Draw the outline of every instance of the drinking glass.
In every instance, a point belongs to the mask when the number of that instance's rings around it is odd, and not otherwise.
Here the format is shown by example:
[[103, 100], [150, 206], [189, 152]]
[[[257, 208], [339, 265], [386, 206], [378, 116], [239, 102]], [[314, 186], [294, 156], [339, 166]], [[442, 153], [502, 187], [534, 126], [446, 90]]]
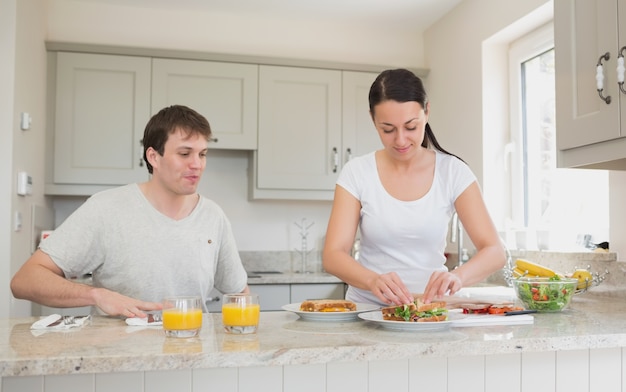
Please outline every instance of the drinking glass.
[[260, 312], [259, 298], [257, 294], [245, 293], [238, 293], [236, 294], [226, 294], [223, 296], [222, 313], [222, 317], [224, 328], [227, 333], [238, 334], [247, 334], [256, 333], [258, 327]]
[[184, 338], [194, 337], [198, 335], [202, 325], [202, 311], [201, 298], [198, 296], [187, 296], [185, 297], [168, 297], [163, 300], [162, 318], [163, 326], [166, 336]]

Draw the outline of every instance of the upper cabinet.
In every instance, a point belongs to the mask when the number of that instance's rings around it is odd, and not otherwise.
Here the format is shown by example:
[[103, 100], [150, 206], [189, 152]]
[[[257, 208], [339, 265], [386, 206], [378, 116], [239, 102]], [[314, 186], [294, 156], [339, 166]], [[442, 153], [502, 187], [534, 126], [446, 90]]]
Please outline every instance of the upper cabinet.
[[233, 149], [252, 150], [257, 148], [257, 108], [258, 66], [251, 64], [223, 63], [203, 61], [168, 59], [154, 59], [152, 67], [152, 114], [165, 107], [174, 104], [181, 104], [191, 107], [206, 117], [210, 123], [213, 135], [212, 149]]
[[[251, 150], [249, 197], [255, 199], [332, 200], [336, 181], [345, 163], [352, 158], [381, 148], [381, 142], [369, 114], [368, 97], [370, 87], [379, 72], [378, 67], [315, 62], [314, 66], [303, 60], [253, 58], [242, 56], [151, 49], [47, 43], [49, 80], [47, 98], [49, 103], [45, 193], [49, 195], [90, 195], [108, 188], [147, 180], [149, 175], [143, 159], [142, 139], [145, 126], [151, 116], [165, 107], [176, 104], [189, 106], [205, 116], [211, 125], [213, 137], [209, 149]], [[428, 71], [414, 70], [417, 75], [424, 77]]]
[[376, 77], [375, 73], [278, 66], [260, 66], [259, 93], [259, 145], [254, 157], [251, 189], [253, 198], [331, 200], [338, 175], [344, 163], [352, 157], [379, 148], [380, 144], [376, 131], [369, 116], [367, 98], [370, 85]]
[[369, 112], [369, 91], [372, 84], [378, 75], [377, 73], [364, 72], [342, 71], [342, 144], [344, 147], [344, 162], [348, 160], [352, 157], [362, 155], [382, 148], [382, 144], [379, 136]]
[[50, 84], [56, 92], [53, 99], [54, 143], [51, 162], [54, 169], [48, 171], [46, 194], [88, 195], [109, 187], [148, 180], [149, 175], [143, 159], [143, 147], [141, 143], [145, 126], [151, 116], [166, 106], [177, 104], [189, 106], [207, 117], [213, 132], [213, 141], [209, 148], [251, 150], [257, 148], [257, 115], [258, 65], [187, 60], [175, 60], [137, 56], [59, 52], [52, 56], [54, 83]]
[[573, 0], [571, 1], [554, 1], [554, 12], [556, 71], [556, 103], [558, 162], [559, 167], [578, 167], [626, 170], [626, 88], [619, 85], [624, 79], [624, 70], [618, 67], [626, 53], [626, 7], [618, 5], [618, 0]]
[[259, 148], [257, 152], [257, 185], [259, 189], [325, 190], [332, 189], [340, 164], [341, 150], [341, 71], [274, 66], [260, 66], [259, 105]]
[[54, 128], [54, 159], [53, 182], [57, 184], [84, 184], [117, 185], [146, 180], [149, 174], [143, 164], [141, 141], [145, 124], [150, 114], [150, 75], [151, 63], [149, 58], [75, 53], [58, 53], [56, 67], [56, 106]]

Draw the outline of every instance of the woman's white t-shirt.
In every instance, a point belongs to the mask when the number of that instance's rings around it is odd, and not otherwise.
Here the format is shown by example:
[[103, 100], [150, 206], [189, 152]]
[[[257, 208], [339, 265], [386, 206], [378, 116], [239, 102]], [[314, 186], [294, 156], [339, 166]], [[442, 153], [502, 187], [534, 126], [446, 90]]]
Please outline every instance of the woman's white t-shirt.
[[[477, 179], [469, 167], [460, 159], [444, 153], [436, 152], [435, 172], [431, 188], [422, 198], [412, 201], [401, 201], [388, 194], [381, 183], [376, 166], [375, 152], [352, 159], [344, 167], [336, 183], [346, 190], [361, 202], [360, 222], [360, 251], [359, 262], [365, 267], [378, 273], [397, 272], [411, 293], [422, 293], [432, 273], [437, 270], [446, 271], [444, 254], [449, 220], [455, 211], [454, 204], [456, 198]], [[369, 291], [350, 286], [345, 297], [355, 302], [385, 305]]]

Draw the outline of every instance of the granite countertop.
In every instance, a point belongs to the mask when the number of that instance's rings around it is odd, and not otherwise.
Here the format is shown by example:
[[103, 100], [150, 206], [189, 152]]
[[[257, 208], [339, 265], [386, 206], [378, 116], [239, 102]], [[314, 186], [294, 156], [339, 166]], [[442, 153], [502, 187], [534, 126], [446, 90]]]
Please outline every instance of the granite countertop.
[[228, 335], [223, 332], [220, 314], [205, 314], [204, 324], [199, 338], [191, 339], [166, 338], [160, 327], [129, 327], [120, 319], [95, 316], [87, 326], [67, 332], [48, 332], [38, 335], [32, 333], [30, 326], [37, 318], [8, 319], [0, 320], [0, 376], [14, 376], [160, 370], [199, 368], [310, 364], [338, 361], [388, 360], [422, 356], [486, 355], [530, 351], [546, 351], [616, 347], [626, 346], [626, 299], [608, 301], [587, 293], [575, 297], [567, 310], [560, 313], [534, 314], [534, 323], [523, 325], [502, 325], [455, 328], [438, 332], [392, 331], [381, 328], [378, 324], [360, 320], [343, 322], [322, 322], [302, 321], [297, 314], [289, 312], [262, 312], [258, 334], [249, 335]]

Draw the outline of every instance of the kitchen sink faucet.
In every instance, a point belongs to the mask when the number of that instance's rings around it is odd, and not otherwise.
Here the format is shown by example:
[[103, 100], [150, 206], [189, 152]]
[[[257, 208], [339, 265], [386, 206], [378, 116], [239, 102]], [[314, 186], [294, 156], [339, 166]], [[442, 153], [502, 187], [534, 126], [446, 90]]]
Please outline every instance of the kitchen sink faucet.
[[450, 241], [452, 243], [457, 243], [457, 266], [461, 266], [468, 259], [467, 250], [463, 246], [463, 240], [464, 232], [462, 224], [458, 216], [458, 214], [455, 210], [451, 220]]

